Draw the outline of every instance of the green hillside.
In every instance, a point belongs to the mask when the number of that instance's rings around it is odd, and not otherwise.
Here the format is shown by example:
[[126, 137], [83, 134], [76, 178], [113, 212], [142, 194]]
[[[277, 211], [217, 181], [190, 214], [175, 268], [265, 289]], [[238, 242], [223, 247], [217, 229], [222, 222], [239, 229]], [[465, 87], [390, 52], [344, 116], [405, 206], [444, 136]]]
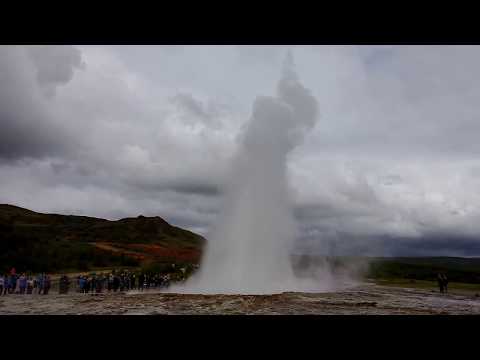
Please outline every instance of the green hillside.
[[369, 277], [379, 279], [405, 279], [428, 280], [435, 280], [438, 273], [446, 273], [450, 281], [456, 282], [480, 284], [480, 258], [437, 257], [399, 257], [397, 258], [373, 258], [369, 260]]
[[4, 271], [14, 265], [18, 270], [35, 271], [86, 270], [92, 267], [125, 266], [136, 266], [146, 261], [166, 261], [175, 262], [180, 256], [184, 261], [197, 262], [205, 239], [199, 235], [171, 225], [159, 217], [146, 217], [142, 216], [112, 221], [90, 217], [38, 213], [15, 206], [2, 204], [0, 210], [0, 271]]
[[437, 257], [334, 257], [303, 255], [301, 256], [297, 255], [292, 258], [295, 272], [299, 275], [303, 274], [308, 275], [311, 269], [319, 268], [327, 266], [334, 272], [345, 273], [345, 271], [352, 276], [359, 278], [367, 278], [381, 280], [415, 280], [436, 281], [438, 273], [445, 273], [452, 282], [476, 284], [480, 284], [480, 258]]

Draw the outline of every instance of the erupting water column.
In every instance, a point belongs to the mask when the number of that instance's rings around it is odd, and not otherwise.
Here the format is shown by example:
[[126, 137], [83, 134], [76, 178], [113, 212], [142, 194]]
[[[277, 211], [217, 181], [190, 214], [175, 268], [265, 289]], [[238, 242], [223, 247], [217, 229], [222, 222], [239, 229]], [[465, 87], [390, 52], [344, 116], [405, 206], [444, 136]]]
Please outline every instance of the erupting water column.
[[219, 293], [262, 294], [286, 291], [319, 290], [322, 284], [301, 281], [294, 276], [289, 256], [293, 241], [296, 235], [296, 226], [293, 216], [287, 181], [287, 155], [300, 144], [306, 131], [314, 127], [317, 117], [318, 108], [316, 100], [300, 82], [294, 70], [293, 57], [289, 52], [284, 64], [282, 77], [278, 84], [276, 97], [258, 96], [254, 102], [252, 116], [243, 136], [240, 146], [233, 163], [229, 182], [226, 187], [224, 203], [217, 225], [208, 238], [208, 244], [199, 272], [182, 287], [174, 287], [170, 291], [186, 293]]

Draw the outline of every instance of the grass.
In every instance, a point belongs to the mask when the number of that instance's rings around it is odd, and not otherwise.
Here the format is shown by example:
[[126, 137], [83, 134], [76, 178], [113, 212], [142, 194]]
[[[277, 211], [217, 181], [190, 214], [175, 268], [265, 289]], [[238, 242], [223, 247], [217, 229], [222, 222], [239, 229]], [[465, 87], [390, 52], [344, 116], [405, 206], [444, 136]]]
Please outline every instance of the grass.
[[[429, 290], [439, 292], [438, 285], [436, 281], [405, 279], [375, 279], [373, 280], [377, 285], [399, 287], [404, 288], [411, 288], [425, 290]], [[478, 294], [480, 297], [480, 284], [476, 284], [456, 282], [449, 282], [448, 288], [449, 294], [464, 295], [469, 295], [469, 296]]]

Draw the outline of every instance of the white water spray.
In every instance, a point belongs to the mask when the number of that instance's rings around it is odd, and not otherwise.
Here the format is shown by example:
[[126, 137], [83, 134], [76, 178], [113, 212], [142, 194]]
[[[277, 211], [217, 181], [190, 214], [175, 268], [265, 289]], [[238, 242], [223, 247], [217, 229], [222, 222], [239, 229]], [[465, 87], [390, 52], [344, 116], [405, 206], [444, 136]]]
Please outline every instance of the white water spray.
[[217, 225], [208, 238], [209, 239], [199, 272], [182, 286], [175, 286], [169, 291], [187, 293], [217, 293], [262, 294], [290, 291], [320, 291], [332, 288], [332, 280], [327, 270], [321, 277], [322, 281], [302, 280], [295, 277], [291, 266], [290, 253], [297, 231], [292, 212], [291, 202], [287, 179], [287, 155], [301, 143], [306, 132], [314, 127], [317, 119], [318, 107], [315, 97], [300, 83], [295, 72], [292, 55], [288, 52], [284, 67], [282, 77], [278, 84], [276, 97], [258, 96], [253, 105], [253, 114], [244, 134], [237, 154], [234, 160], [229, 182], [226, 188], [225, 202]]

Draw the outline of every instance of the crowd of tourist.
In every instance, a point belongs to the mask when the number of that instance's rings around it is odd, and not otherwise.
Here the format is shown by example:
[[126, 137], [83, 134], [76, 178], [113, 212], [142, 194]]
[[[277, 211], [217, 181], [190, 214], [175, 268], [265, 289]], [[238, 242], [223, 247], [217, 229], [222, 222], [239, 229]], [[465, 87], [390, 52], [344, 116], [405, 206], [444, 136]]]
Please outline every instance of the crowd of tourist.
[[[73, 278], [63, 274], [58, 281], [58, 292], [61, 294], [67, 294], [70, 290], [86, 294], [91, 293], [113, 292], [135, 290], [143, 291], [147, 289], [159, 289], [169, 287], [171, 279], [170, 274], [146, 274], [141, 272], [125, 271], [119, 272], [113, 271], [109, 273], [82, 275]], [[45, 273], [38, 274], [37, 276], [27, 275], [24, 273], [18, 274], [14, 268], [10, 272], [4, 275], [0, 275], [0, 295], [17, 294], [40, 294], [47, 295], [52, 287], [52, 279], [50, 275]]]
[[34, 293], [47, 295], [51, 287], [52, 283], [50, 275], [43, 273], [35, 277], [33, 276], [28, 276], [24, 273], [20, 274], [20, 275], [16, 273], [14, 267], [9, 274], [0, 275], [0, 295], [15, 294], [30, 294]]
[[[76, 282], [78, 291], [84, 293], [101, 293], [102, 291], [115, 292], [119, 291], [138, 290], [142, 291], [146, 289], [155, 288], [161, 288], [168, 287], [170, 283], [170, 275], [151, 274], [147, 274], [124, 271], [126, 272], [117, 273], [113, 272], [109, 274], [103, 273], [99, 275], [94, 274], [89, 276], [87, 275], [77, 277]], [[60, 284], [66, 284], [62, 287], [67, 287], [70, 281], [65, 274], [60, 280]]]

